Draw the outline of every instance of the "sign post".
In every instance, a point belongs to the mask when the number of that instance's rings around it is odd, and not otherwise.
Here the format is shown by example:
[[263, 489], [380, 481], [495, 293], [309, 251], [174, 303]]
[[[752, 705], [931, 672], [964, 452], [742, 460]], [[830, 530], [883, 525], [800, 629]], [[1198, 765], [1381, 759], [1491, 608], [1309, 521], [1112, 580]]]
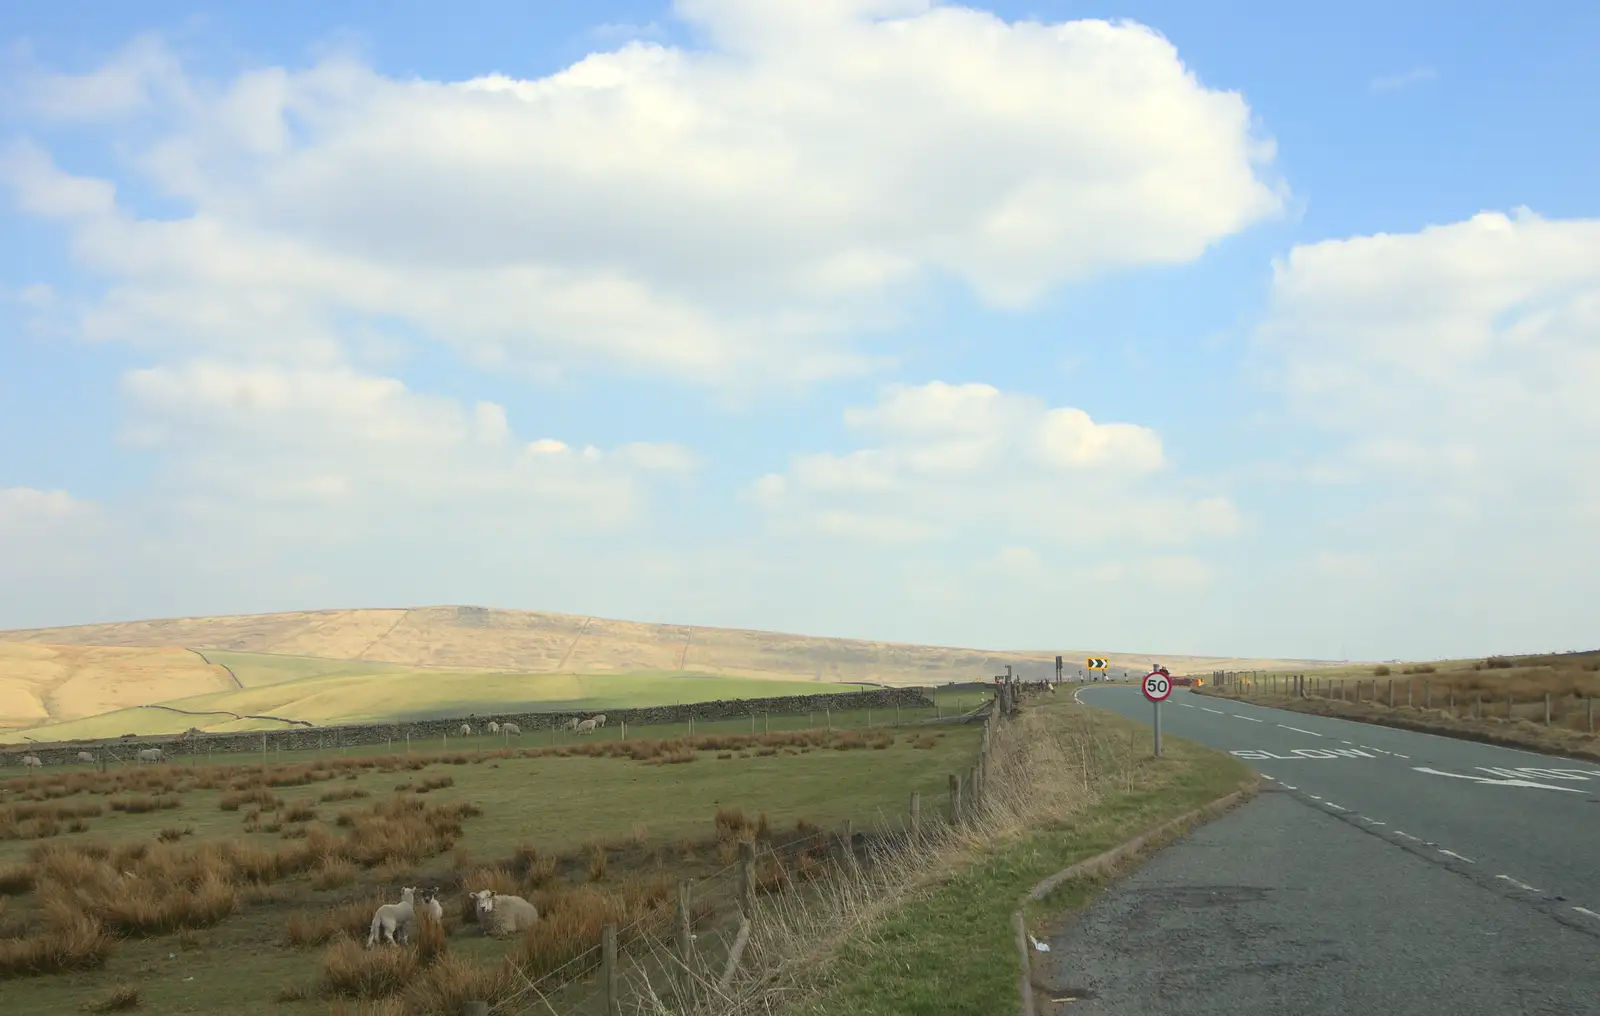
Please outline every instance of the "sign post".
[[1145, 676], [1142, 688], [1145, 697], [1152, 703], [1154, 716], [1153, 723], [1154, 740], [1153, 755], [1158, 759], [1161, 755], [1161, 742], [1160, 705], [1171, 695], [1172, 687], [1170, 677], [1165, 668], [1158, 667]]

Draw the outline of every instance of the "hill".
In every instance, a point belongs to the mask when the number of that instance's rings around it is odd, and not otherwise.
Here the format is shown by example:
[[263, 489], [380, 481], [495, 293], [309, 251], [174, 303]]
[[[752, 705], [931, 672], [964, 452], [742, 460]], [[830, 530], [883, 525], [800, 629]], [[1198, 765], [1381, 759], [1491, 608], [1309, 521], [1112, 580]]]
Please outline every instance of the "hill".
[[[194, 726], [238, 725], [238, 717], [271, 715], [312, 722], [341, 722], [474, 704], [548, 703], [551, 708], [583, 708], [631, 703], [795, 693], [795, 681], [815, 686], [862, 683], [924, 685], [987, 680], [1009, 666], [1020, 676], [1038, 678], [1053, 674], [1056, 651], [997, 651], [804, 636], [770, 632], [622, 621], [588, 616], [461, 606], [359, 609], [150, 620], [0, 632], [0, 726], [35, 728], [135, 708], [140, 717], [105, 716], [105, 723], [136, 722], [141, 729], [181, 722], [137, 707], [161, 706], [211, 715]], [[1062, 650], [1070, 675], [1089, 657], [1106, 657], [1117, 670], [1138, 671], [1153, 661], [1183, 672], [1327, 666], [1313, 661], [1132, 654], [1100, 650]]]

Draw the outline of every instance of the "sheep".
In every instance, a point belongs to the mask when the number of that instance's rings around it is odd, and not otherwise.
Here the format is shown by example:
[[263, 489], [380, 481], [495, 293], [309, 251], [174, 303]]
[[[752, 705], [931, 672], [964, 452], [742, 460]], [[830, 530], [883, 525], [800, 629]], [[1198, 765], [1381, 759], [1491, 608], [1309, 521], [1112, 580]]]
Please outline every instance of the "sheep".
[[607, 718], [605, 714], [600, 714], [592, 718], [597, 728], [606, 726]]
[[470, 736], [471, 732], [471, 724], [463, 723], [460, 728], [460, 734], [464, 737]]
[[578, 723], [576, 727], [577, 733], [582, 734], [593, 732], [596, 728], [596, 722], [592, 719], [587, 719]]
[[372, 919], [366, 944], [369, 949], [381, 940], [393, 945], [396, 941], [405, 942], [409, 936], [409, 926], [415, 915], [414, 902], [416, 887], [402, 887], [402, 901], [397, 904], [383, 904], [378, 907]]
[[164, 752], [159, 748], [149, 748], [139, 750], [137, 754], [138, 761], [143, 762], [159, 762], [164, 760]]
[[508, 722], [500, 725], [500, 730], [510, 735], [516, 736], [520, 736], [521, 730], [518, 724], [512, 722]]
[[496, 721], [490, 721], [487, 726], [487, 729], [490, 734], [498, 733], [500, 729], [500, 724]]
[[93, 764], [96, 760], [94, 755], [87, 751], [79, 751], [76, 757], [79, 762]]
[[26, 755], [21, 757], [21, 763], [26, 769], [33, 770], [37, 770], [42, 767], [43, 763], [41, 759], [33, 755]]
[[419, 913], [438, 923], [442, 924], [444, 917], [444, 913], [442, 905], [437, 898], [441, 888], [436, 886], [422, 892], [422, 907]]
[[575, 716], [570, 718], [564, 725], [564, 729], [571, 731], [577, 730], [581, 721], [580, 718]]
[[473, 893], [476, 917], [485, 934], [497, 937], [513, 934], [531, 927], [539, 920], [537, 908], [523, 897], [497, 894], [490, 888]]

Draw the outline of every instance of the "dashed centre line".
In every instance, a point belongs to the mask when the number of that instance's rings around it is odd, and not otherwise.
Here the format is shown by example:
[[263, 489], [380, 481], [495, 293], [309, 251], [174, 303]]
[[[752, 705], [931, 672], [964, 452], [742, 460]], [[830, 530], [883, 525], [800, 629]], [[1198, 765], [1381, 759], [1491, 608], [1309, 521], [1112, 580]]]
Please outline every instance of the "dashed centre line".
[[1247, 716], [1240, 714], [1232, 714], [1237, 718], [1252, 722], [1264, 722], [1257, 718]]
[[1280, 728], [1312, 736], [1321, 737], [1325, 735], [1316, 732], [1290, 726], [1283, 724], [1277, 724]]
[[1226, 715], [1223, 711], [1219, 710], [1212, 709], [1208, 707], [1201, 707], [1204, 711], [1215, 714], [1220, 715]]

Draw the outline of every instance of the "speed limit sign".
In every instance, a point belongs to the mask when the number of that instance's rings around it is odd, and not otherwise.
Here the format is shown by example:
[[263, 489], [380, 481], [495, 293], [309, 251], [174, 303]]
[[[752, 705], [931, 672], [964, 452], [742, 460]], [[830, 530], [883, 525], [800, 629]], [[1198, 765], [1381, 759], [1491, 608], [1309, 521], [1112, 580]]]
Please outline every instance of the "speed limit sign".
[[1146, 698], [1154, 703], [1158, 703], [1165, 700], [1170, 696], [1172, 688], [1170, 677], [1156, 670], [1146, 675], [1143, 684], [1143, 692]]

